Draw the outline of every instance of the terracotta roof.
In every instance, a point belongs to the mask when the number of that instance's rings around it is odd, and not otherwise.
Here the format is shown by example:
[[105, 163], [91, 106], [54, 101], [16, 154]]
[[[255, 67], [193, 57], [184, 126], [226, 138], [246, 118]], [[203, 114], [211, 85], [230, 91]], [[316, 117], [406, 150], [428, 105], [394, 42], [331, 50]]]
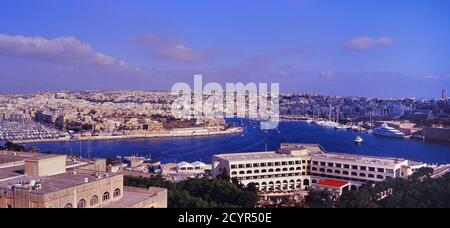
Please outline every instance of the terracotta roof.
[[334, 180], [332, 180], [326, 179], [321, 181], [317, 184], [323, 186], [339, 188], [343, 187], [348, 184], [350, 183], [342, 181]]

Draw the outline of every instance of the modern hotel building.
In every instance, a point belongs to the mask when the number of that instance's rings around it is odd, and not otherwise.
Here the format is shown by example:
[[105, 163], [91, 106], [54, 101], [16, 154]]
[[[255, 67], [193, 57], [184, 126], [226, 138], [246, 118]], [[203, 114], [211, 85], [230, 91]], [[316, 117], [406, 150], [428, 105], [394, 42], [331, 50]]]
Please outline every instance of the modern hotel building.
[[349, 188], [356, 189], [364, 183], [371, 181], [380, 181], [390, 178], [406, 178], [412, 174], [416, 169], [426, 166], [426, 164], [403, 159], [356, 155], [326, 152], [320, 145], [312, 144], [282, 144], [280, 149], [275, 152], [260, 152], [228, 154], [215, 155], [213, 158], [213, 176], [217, 176], [225, 174], [232, 178], [236, 178], [243, 184], [255, 183], [258, 189], [262, 192], [290, 192], [308, 188], [312, 185], [321, 183], [325, 180], [335, 180], [344, 181], [349, 183]]
[[213, 176], [218, 176], [224, 173], [230, 177], [239, 179], [242, 184], [247, 185], [254, 182], [261, 191], [270, 192], [278, 190], [297, 190], [307, 188], [311, 182], [310, 173], [309, 173], [311, 161], [308, 151], [303, 148], [289, 148], [289, 150], [285, 148], [277, 152], [265, 152], [245, 153], [229, 154], [215, 155], [213, 158]]

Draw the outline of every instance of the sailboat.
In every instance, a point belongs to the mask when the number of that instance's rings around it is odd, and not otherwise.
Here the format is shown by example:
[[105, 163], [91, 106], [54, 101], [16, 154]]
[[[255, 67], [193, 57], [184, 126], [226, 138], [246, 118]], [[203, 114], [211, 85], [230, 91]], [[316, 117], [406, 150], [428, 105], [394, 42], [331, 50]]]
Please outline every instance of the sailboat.
[[331, 102], [329, 105], [329, 115], [328, 120], [324, 121], [320, 121], [316, 123], [319, 123], [317, 124], [323, 127], [327, 127], [334, 128], [339, 126], [339, 124], [331, 120]]

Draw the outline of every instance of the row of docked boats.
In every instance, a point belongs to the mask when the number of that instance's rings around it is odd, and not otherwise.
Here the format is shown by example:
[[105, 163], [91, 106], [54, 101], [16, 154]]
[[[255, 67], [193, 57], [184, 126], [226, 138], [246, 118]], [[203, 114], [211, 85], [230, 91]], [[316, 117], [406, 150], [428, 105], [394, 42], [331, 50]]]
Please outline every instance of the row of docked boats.
[[[359, 126], [353, 125], [343, 125], [336, 122], [323, 120], [315, 121], [317, 120], [307, 120], [306, 122], [313, 124], [315, 124], [322, 127], [334, 128], [338, 130], [343, 129], [353, 131], [365, 131], [365, 129]], [[367, 131], [375, 135], [388, 137], [399, 138], [404, 138], [405, 134], [402, 132], [392, 127], [390, 127], [386, 124], [382, 124], [381, 126], [376, 128], [372, 130]]]
[[333, 128], [339, 130], [343, 129], [341, 130], [359, 131], [363, 131], [364, 129], [358, 126], [354, 125], [345, 125], [337, 123], [337, 122], [325, 120], [321, 120], [317, 121], [313, 120], [306, 120], [306, 122], [313, 124], [315, 124], [322, 127]]

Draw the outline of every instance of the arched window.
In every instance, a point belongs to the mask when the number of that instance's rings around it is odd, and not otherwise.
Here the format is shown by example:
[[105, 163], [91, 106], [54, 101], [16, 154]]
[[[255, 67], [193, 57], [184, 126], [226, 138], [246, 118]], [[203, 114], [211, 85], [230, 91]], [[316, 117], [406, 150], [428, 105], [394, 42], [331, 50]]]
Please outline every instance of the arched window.
[[247, 174], [252, 174], [252, 172], [253, 171], [249, 170], [248, 169]]
[[366, 177], [366, 174], [364, 173], [360, 173], [359, 176], [362, 177]]
[[121, 191], [118, 187], [117, 189], [115, 189], [113, 194], [113, 198], [119, 197], [121, 195]]
[[310, 184], [308, 179], [305, 179], [303, 182], [304, 187], [305, 186], [309, 186], [309, 184]]
[[372, 174], [368, 174], [369, 179], [370, 178], [374, 178], [374, 175]]
[[233, 170], [232, 175], [237, 175], [237, 173], [238, 172], [234, 171]]
[[292, 167], [288, 169], [291, 171], [294, 171], [295, 169], [296, 168]]
[[85, 208], [86, 206], [86, 201], [83, 199], [82, 199], [78, 202], [77, 207], [78, 208]]
[[288, 169], [287, 168], [283, 168], [282, 171], [288, 171]]
[[110, 193], [109, 192], [105, 192], [102, 197], [102, 201], [106, 201], [110, 199]]
[[65, 208], [73, 208], [73, 207], [71, 203], [67, 203], [64, 207]]
[[279, 172], [282, 170], [279, 168], [278, 168], [274, 171]]
[[268, 170], [264, 169], [260, 172], [263, 173], [267, 173], [267, 171]]
[[297, 188], [301, 188], [302, 184], [302, 180], [300, 179], [299, 178], [296, 182], [297, 186]]
[[245, 175], [245, 171], [240, 171], [239, 174], [243, 175], [244, 173]]
[[254, 173], [259, 173], [259, 170], [254, 170]]
[[274, 172], [274, 170], [273, 169], [269, 169], [268, 172]]
[[97, 195], [95, 195], [91, 198], [90, 203], [90, 205], [93, 206], [97, 205], [99, 200]]
[[296, 170], [301, 170], [301, 167], [297, 167]]

